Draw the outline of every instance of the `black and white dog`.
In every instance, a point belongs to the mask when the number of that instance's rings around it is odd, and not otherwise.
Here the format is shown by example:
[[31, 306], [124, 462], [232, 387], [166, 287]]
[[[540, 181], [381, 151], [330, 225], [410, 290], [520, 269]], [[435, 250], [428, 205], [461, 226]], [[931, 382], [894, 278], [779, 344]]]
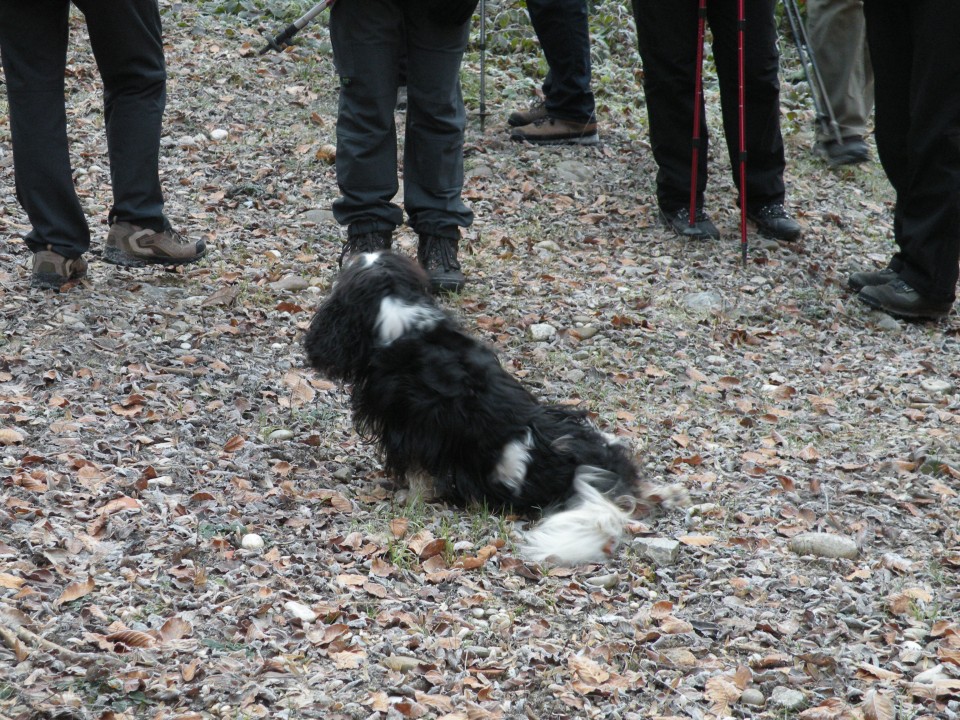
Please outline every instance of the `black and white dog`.
[[429, 292], [428, 279], [416, 262], [387, 251], [357, 255], [344, 267], [331, 292], [318, 309], [304, 340], [309, 364], [324, 377], [351, 383], [354, 426], [361, 435], [376, 442], [389, 473], [402, 480], [421, 473], [432, 477], [440, 494], [462, 504], [475, 499], [496, 508], [543, 511], [545, 519], [524, 537], [522, 553], [527, 559], [572, 564], [598, 560], [611, 552], [622, 535], [633, 505], [641, 498], [636, 467], [624, 446], [591, 425], [582, 412], [541, 404], [502, 367], [493, 351], [468, 335], [452, 317], [438, 307]]

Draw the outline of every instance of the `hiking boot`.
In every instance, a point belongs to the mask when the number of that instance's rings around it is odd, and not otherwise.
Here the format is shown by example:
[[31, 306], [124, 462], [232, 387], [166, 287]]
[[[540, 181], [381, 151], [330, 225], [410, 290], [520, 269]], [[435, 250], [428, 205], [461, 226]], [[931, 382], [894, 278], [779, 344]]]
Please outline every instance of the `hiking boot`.
[[118, 221], [111, 225], [106, 241], [102, 257], [108, 263], [128, 267], [142, 267], [149, 264], [156, 264], [173, 267], [194, 262], [206, 255], [205, 240], [191, 241], [170, 229], [159, 232], [126, 222]]
[[879, 271], [860, 271], [852, 273], [849, 277], [847, 283], [848, 287], [857, 292], [866, 287], [886, 284], [898, 278], [897, 272], [888, 267]]
[[682, 238], [695, 240], [708, 239], [718, 240], [721, 234], [702, 208], [698, 208], [694, 225], [689, 224], [690, 215], [688, 207], [684, 207], [673, 212], [667, 212], [661, 209], [659, 215], [661, 222], [672, 229]]
[[953, 302], [941, 302], [933, 301], [920, 294], [902, 279], [897, 278], [883, 285], [866, 286], [857, 295], [858, 299], [871, 307], [883, 311], [892, 316], [910, 320], [925, 319], [940, 319], [949, 314]]
[[862, 163], [870, 159], [869, 148], [861, 136], [857, 135], [843, 138], [842, 141], [832, 140], [817, 143], [814, 148], [814, 153], [826, 161], [832, 167], [841, 165]]
[[541, 100], [525, 110], [518, 110], [511, 113], [508, 118], [508, 124], [513, 127], [518, 127], [534, 123], [548, 116], [547, 115], [545, 100]]
[[87, 263], [82, 257], [74, 258], [67, 258], [49, 249], [34, 253], [31, 284], [34, 288], [58, 290], [65, 284], [71, 281], [80, 279], [86, 276], [87, 268]]
[[341, 269], [351, 256], [359, 254], [389, 250], [392, 242], [392, 231], [375, 231], [366, 233], [361, 233], [349, 236], [343, 244], [337, 266]]
[[770, 203], [747, 212], [747, 217], [756, 224], [759, 232], [764, 237], [791, 242], [797, 240], [801, 234], [801, 225], [788, 215], [782, 203]]
[[431, 290], [435, 295], [441, 292], [460, 293], [465, 283], [465, 278], [457, 258], [457, 254], [459, 239], [427, 234], [420, 234], [417, 252], [417, 260], [426, 271], [429, 277]]
[[511, 133], [510, 138], [515, 141], [524, 141], [536, 144], [547, 145], [564, 144], [587, 145], [595, 145], [599, 143], [599, 138], [596, 122], [580, 122], [544, 116], [538, 120], [523, 126], [515, 128]]

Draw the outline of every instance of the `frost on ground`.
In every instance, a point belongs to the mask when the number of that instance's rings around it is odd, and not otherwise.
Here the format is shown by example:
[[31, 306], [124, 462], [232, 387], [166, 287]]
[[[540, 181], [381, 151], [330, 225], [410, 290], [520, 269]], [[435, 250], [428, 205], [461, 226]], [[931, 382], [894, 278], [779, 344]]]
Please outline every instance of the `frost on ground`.
[[[806, 230], [795, 247], [751, 235], [747, 265], [741, 265], [737, 214], [723, 144], [714, 144], [707, 206], [725, 237], [719, 242], [685, 243], [657, 225], [643, 105], [627, 10], [614, 2], [596, 3], [596, 72], [603, 144], [595, 148], [536, 148], [507, 141], [505, 115], [531, 100], [542, 69], [520, 8], [492, 2], [483, 133], [478, 118], [479, 51], [473, 46], [463, 70], [469, 110], [466, 195], [478, 218], [461, 245], [468, 289], [446, 303], [542, 399], [590, 409], [601, 429], [633, 443], [650, 486], [680, 484], [692, 505], [635, 519], [629, 543], [608, 563], [565, 569], [521, 562], [513, 533], [527, 520], [426, 502], [385, 479], [368, 446], [351, 431], [346, 393], [306, 370], [299, 342], [313, 309], [334, 277], [341, 233], [332, 221], [335, 76], [322, 20], [288, 54], [256, 56], [262, 40], [245, 17], [202, 13], [207, 4], [164, 3], [171, 85], [162, 166], [171, 217], [179, 231], [207, 239], [210, 257], [178, 272], [116, 269], [97, 258], [110, 199], [97, 77], [78, 22], [68, 70], [69, 114], [78, 187], [97, 237], [88, 280], [60, 295], [30, 290], [25, 217], [15, 203], [6, 106], [0, 108], [0, 718], [711, 718], [955, 718], [960, 716], [960, 405], [959, 320], [912, 326], [866, 310], [844, 288], [849, 269], [883, 264], [890, 251], [891, 195], [878, 164], [830, 172], [810, 157], [812, 115], [803, 85], [793, 85], [789, 43], [785, 42], [784, 114], [790, 203]], [[719, 139], [717, 88], [707, 87], [711, 131]], [[404, 227], [399, 251], [413, 254], [416, 238]]]

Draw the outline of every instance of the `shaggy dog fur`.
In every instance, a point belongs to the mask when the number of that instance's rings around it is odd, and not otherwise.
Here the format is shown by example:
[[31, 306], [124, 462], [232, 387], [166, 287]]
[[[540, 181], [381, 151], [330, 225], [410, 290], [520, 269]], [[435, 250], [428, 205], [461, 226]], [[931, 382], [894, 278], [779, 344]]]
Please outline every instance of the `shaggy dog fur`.
[[358, 432], [378, 445], [388, 473], [402, 480], [421, 473], [432, 477], [440, 494], [456, 502], [482, 501], [495, 508], [543, 512], [544, 520], [524, 536], [522, 554], [529, 560], [574, 564], [601, 559], [612, 551], [622, 534], [633, 504], [639, 498], [637, 469], [624, 446], [589, 423], [583, 412], [542, 404], [502, 368], [494, 352], [466, 333], [452, 317], [438, 307], [429, 292], [427, 277], [415, 262], [387, 251], [355, 256], [342, 271], [332, 291], [319, 308], [306, 335], [305, 348], [310, 365], [323, 376], [351, 384], [353, 419]]

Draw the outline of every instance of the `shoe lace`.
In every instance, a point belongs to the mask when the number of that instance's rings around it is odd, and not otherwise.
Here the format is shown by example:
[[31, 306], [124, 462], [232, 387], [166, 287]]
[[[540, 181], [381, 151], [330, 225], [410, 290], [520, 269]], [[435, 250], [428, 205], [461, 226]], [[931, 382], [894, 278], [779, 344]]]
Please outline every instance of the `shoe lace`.
[[379, 233], [363, 233], [348, 238], [347, 242], [343, 246], [339, 259], [340, 266], [342, 266], [346, 258], [352, 255], [387, 249], [389, 245], [389, 240]]
[[454, 239], [436, 236], [426, 236], [422, 240], [427, 243], [426, 257], [428, 266], [438, 266], [442, 267], [444, 271], [460, 270], [460, 265], [456, 257], [457, 243]]
[[765, 219], [785, 218], [787, 215], [784, 205], [780, 203], [773, 203], [764, 206], [758, 211], [758, 216]]

